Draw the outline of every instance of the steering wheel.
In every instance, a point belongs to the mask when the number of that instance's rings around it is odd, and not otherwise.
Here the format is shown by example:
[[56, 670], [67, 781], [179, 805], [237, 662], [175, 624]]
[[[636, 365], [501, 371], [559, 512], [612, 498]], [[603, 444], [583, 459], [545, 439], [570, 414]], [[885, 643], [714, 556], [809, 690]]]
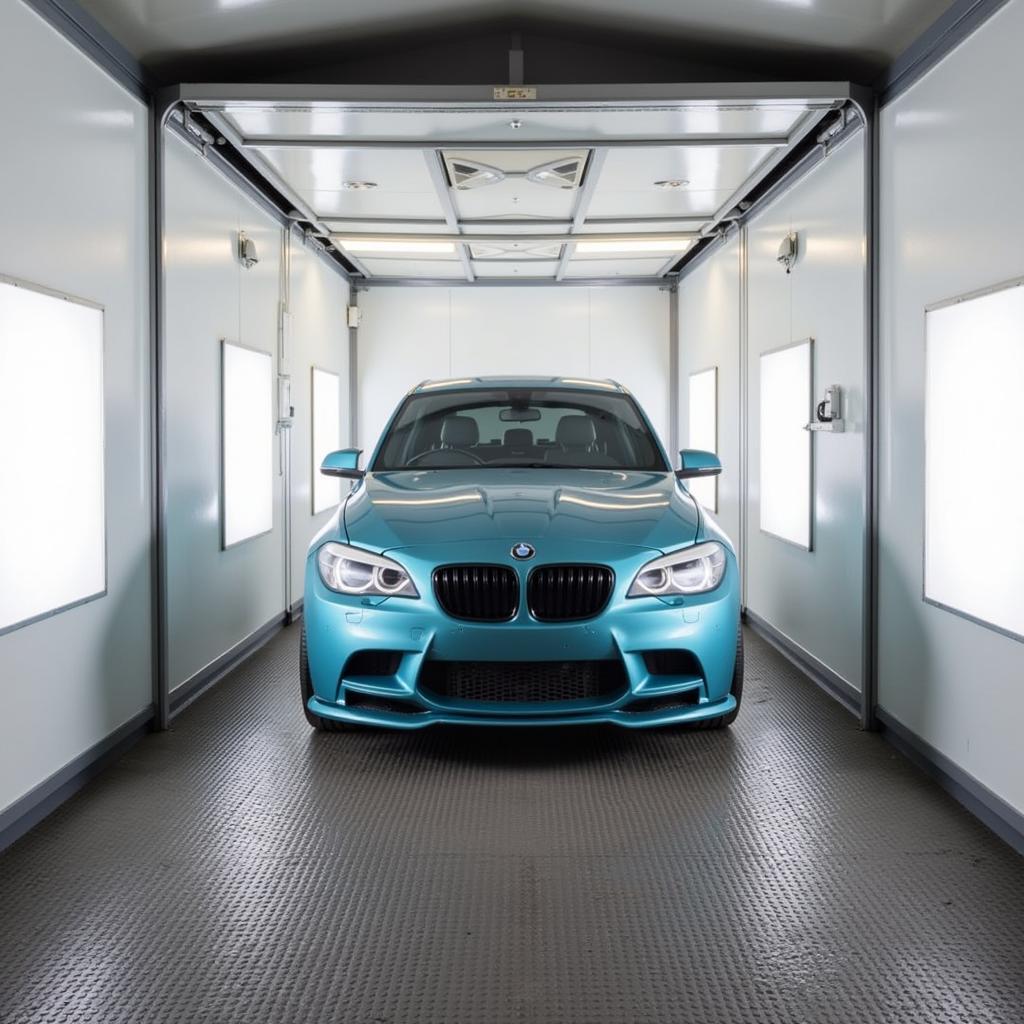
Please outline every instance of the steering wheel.
[[444, 449], [428, 450], [417, 454], [406, 461], [406, 466], [411, 466], [419, 463], [419, 461], [429, 456], [448, 455], [462, 456], [469, 460], [476, 465], [482, 465], [486, 464], [486, 460], [474, 453], [466, 449], [448, 448]]

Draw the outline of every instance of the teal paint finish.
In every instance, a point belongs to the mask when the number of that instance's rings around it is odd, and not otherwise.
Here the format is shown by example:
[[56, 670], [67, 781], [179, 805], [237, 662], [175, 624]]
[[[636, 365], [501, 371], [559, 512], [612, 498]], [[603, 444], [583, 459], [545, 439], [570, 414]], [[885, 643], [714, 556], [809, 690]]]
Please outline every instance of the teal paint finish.
[[[598, 468], [461, 467], [367, 473], [311, 545], [306, 567], [304, 612], [312, 692], [307, 708], [325, 718], [405, 729], [437, 724], [514, 725], [612, 723], [632, 728], [720, 717], [736, 707], [732, 685], [740, 607], [738, 566], [730, 541], [701, 511], [672, 471], [629, 471]], [[439, 698], [418, 684], [427, 660], [510, 662], [618, 661], [624, 669], [625, 687], [611, 696], [583, 701], [500, 703]], [[529, 573], [547, 564], [605, 565], [614, 573], [611, 595], [603, 610], [589, 620], [537, 621], [527, 603]], [[502, 622], [465, 621], [446, 614], [435, 593], [432, 574], [440, 566], [457, 564], [503, 566], [516, 573], [520, 593], [514, 617]], [[394, 559], [410, 574], [419, 598], [345, 595], [326, 588], [317, 569], [316, 551], [331, 540]], [[712, 539], [725, 547], [727, 564], [722, 583], [711, 592], [694, 595], [625, 597], [637, 574], [652, 559]], [[398, 668], [389, 675], [342, 674], [352, 655], [361, 651], [393, 652]], [[651, 674], [644, 653], [689, 651], [691, 667], [682, 675]], [[689, 693], [691, 702], [649, 711], [629, 711], [633, 701]], [[377, 710], [345, 703], [353, 692], [403, 704], [409, 711]], [[533, 556], [521, 561], [511, 553], [522, 543], [533, 547]]]

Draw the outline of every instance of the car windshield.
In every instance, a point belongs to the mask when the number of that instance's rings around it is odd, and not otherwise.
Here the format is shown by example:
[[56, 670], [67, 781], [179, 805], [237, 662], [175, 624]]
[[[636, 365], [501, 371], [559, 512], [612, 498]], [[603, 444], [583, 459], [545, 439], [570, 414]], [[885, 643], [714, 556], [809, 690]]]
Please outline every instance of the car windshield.
[[554, 388], [505, 390], [479, 389], [408, 395], [387, 432], [371, 470], [378, 471], [483, 467], [597, 468], [667, 472], [664, 456], [632, 397], [625, 394]]

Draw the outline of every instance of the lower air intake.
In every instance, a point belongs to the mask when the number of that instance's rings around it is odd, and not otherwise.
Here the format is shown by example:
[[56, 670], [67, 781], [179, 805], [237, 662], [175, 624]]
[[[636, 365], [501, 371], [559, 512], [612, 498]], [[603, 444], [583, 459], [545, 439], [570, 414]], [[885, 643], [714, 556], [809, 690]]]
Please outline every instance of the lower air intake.
[[430, 697], [501, 704], [508, 703], [546, 703], [583, 700], [606, 701], [625, 693], [627, 680], [622, 662], [615, 660], [600, 661], [530, 662], [459, 662], [427, 661], [420, 674], [420, 687]]

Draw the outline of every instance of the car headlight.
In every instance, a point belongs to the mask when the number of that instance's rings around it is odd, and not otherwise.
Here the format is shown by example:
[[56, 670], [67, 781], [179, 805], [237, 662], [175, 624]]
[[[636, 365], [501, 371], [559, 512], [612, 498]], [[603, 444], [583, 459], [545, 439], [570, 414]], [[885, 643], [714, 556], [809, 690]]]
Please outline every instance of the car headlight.
[[320, 576], [325, 586], [334, 591], [349, 595], [418, 598], [419, 594], [406, 570], [394, 560], [362, 550], [333, 542], [324, 544], [317, 553], [317, 562]]
[[687, 595], [706, 593], [718, 587], [724, 576], [726, 564], [726, 555], [724, 547], [716, 542], [709, 542], [661, 557], [648, 563], [641, 568], [627, 593], [627, 597]]

